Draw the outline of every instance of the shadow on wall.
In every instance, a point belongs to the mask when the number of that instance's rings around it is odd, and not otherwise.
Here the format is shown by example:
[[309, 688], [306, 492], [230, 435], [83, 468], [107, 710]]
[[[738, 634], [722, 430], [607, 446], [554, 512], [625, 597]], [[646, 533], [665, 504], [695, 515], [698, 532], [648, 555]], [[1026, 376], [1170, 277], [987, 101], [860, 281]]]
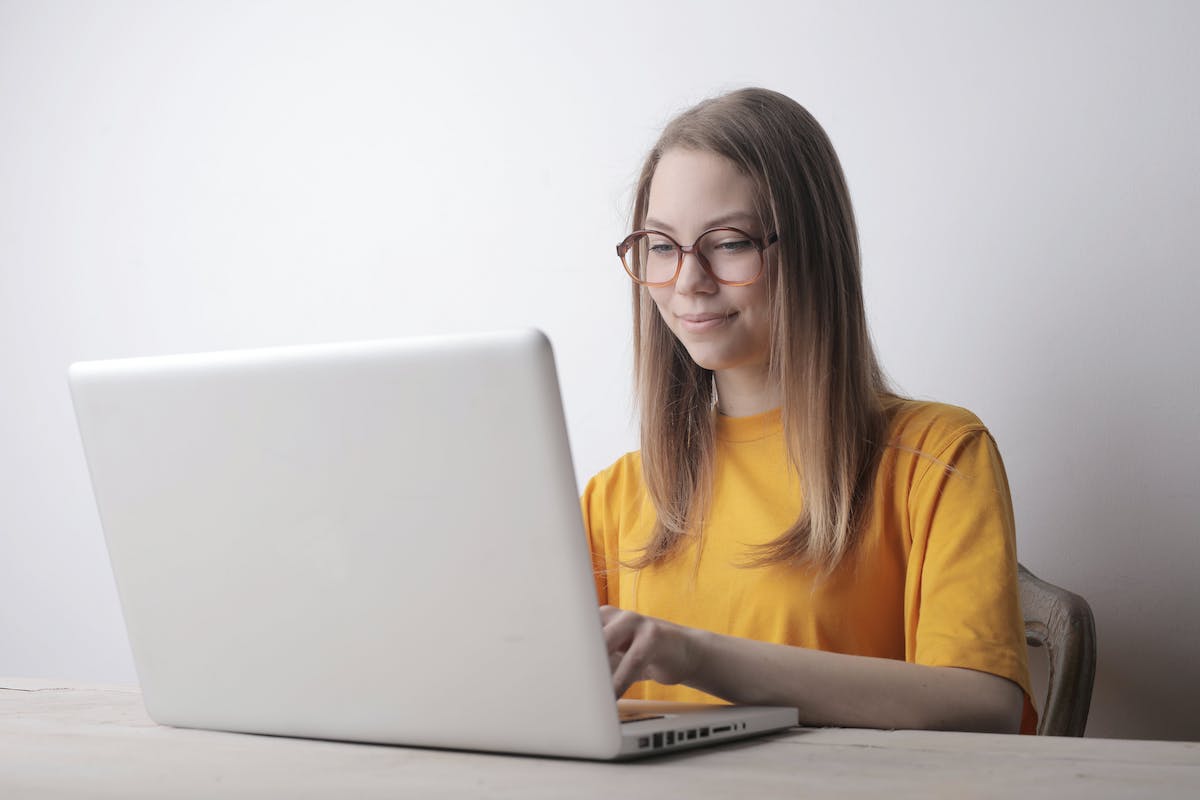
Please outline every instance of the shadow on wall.
[[[1097, 631], [1097, 667], [1086, 736], [1200, 741], [1200, 694], [1193, 680], [1200, 664], [1200, 583], [1191, 575], [1200, 558], [1200, 537], [1188, 515], [1194, 493], [1184, 487], [1190, 476], [1184, 454], [1172, 459], [1168, 448], [1156, 448], [1147, 440], [1177, 436], [1176, 422], [1168, 416], [1148, 419], [1139, 411], [1121, 413], [1122, 409], [1143, 409], [1120, 385], [1125, 379], [1107, 369], [1094, 383], [1110, 408], [1092, 409], [1053, 436], [1073, 453], [1046, 480], [1056, 491], [1043, 489], [1036, 501], [1046, 504], [1033, 518], [1051, 521], [1040, 528], [1053, 534], [1026, 536], [1025, 562], [1041, 566], [1041, 577], [1082, 595], [1092, 607]], [[1046, 674], [1045, 653], [1031, 648], [1030, 668], [1038, 701], [1044, 697]], [[1168, 391], [1170, 387], [1139, 382], [1139, 391]]]

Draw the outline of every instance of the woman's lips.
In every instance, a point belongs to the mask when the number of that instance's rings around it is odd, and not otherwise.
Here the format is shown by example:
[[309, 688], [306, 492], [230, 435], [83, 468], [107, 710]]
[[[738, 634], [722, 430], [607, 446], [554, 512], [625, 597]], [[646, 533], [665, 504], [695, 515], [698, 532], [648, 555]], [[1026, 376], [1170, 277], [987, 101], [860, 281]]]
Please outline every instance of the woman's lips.
[[711, 331], [722, 326], [736, 316], [736, 312], [729, 314], [705, 314], [683, 315], [677, 316], [680, 325], [684, 330], [695, 333]]

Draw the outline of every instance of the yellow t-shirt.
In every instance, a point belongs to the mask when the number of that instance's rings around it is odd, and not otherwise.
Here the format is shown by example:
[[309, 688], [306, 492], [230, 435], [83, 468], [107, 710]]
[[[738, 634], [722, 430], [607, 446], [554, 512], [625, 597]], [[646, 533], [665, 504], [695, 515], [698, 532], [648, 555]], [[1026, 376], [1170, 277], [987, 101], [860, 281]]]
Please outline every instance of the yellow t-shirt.
[[[1025, 638], [1017, 584], [1014, 522], [1009, 489], [1001, 457], [989, 432], [971, 411], [940, 403], [904, 401], [894, 415], [875, 486], [870, 518], [859, 546], [825, 579], [797, 566], [742, 567], [750, 545], [770, 542], [795, 521], [802, 505], [799, 480], [787, 462], [780, 410], [739, 418], [717, 416], [713, 498], [697, 561], [696, 542], [688, 539], [669, 561], [637, 572], [620, 565], [637, 557], [652, 528], [656, 513], [643, 484], [639, 452], [629, 453], [591, 479], [582, 497], [582, 508], [596, 567], [596, 588], [600, 602], [718, 633], [834, 652], [892, 658], [926, 665], [963, 667], [999, 675], [1019, 684], [1026, 696], [1021, 732], [1035, 732], [1037, 719], [1031, 702]], [[644, 681], [631, 686], [625, 697], [708, 702], [718, 699], [691, 688]]]

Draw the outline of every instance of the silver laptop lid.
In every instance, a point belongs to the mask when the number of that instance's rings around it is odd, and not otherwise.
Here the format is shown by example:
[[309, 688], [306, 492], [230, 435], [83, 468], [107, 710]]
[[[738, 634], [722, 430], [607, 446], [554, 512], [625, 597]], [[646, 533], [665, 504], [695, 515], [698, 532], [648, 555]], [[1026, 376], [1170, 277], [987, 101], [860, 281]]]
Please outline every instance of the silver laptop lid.
[[525, 332], [289, 348], [74, 364], [69, 373], [76, 412], [145, 702], [153, 719], [166, 724], [276, 734], [601, 758], [618, 753], [620, 739], [551, 348], [543, 333]]

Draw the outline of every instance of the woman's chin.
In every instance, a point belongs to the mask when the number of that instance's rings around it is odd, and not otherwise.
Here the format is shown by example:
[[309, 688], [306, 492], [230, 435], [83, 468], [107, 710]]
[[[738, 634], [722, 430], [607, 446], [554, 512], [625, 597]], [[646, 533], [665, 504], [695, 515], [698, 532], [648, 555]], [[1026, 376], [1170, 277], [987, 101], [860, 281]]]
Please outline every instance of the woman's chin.
[[728, 368], [734, 365], [734, 360], [729, 358], [728, 355], [706, 344], [687, 343], [685, 340], [685, 347], [695, 364], [703, 368], [712, 371], [717, 371]]

